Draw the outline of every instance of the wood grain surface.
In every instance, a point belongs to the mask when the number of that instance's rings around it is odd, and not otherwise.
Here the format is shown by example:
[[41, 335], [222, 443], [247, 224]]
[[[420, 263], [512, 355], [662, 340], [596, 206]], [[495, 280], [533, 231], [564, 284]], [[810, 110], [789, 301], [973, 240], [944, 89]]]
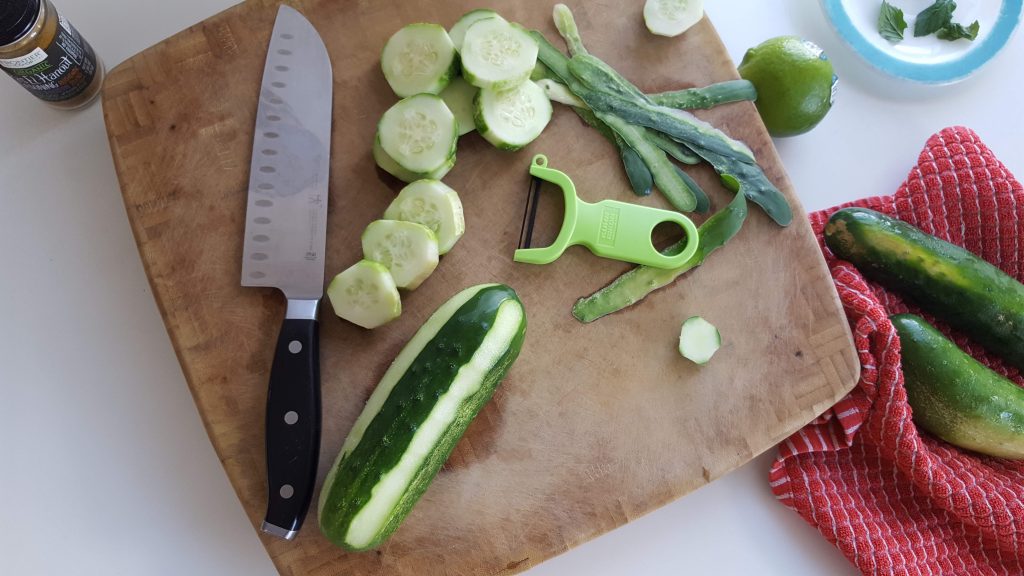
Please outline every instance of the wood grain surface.
[[[291, 575], [490, 575], [515, 573], [645, 514], [735, 469], [818, 415], [854, 385], [859, 370], [847, 324], [805, 216], [753, 105], [740, 102], [697, 114], [751, 145], [768, 175], [785, 193], [795, 210], [794, 224], [782, 230], [754, 207], [742, 233], [701, 267], [633, 308], [584, 327], [569, 316], [572, 302], [609, 282], [629, 266], [595, 257], [577, 246], [548, 267], [513, 264], [532, 156], [541, 151], [573, 178], [584, 200], [611, 198], [664, 206], [657, 194], [643, 201], [631, 196], [614, 148], [562, 108], [539, 140], [518, 153], [498, 152], [474, 133], [460, 140], [456, 167], [444, 181], [460, 192], [467, 214], [467, 233], [423, 287], [404, 295], [401, 318], [371, 333], [337, 320], [326, 305], [322, 315], [322, 381], [324, 408], [320, 482], [373, 387], [404, 343], [441, 303], [463, 287], [482, 282], [505, 282], [520, 292], [530, 323], [521, 357], [488, 405], [468, 430], [445, 467], [394, 537], [378, 551], [352, 555], [330, 545], [319, 533], [313, 512], [294, 543], [261, 536], [279, 571]], [[273, 289], [243, 289], [239, 284], [249, 160], [261, 73], [278, 2], [258, 1], [235, 6], [135, 56], [111, 71], [104, 92], [104, 114], [127, 211], [154, 294], [210, 438], [251, 521], [257, 527], [265, 510], [263, 415], [272, 350], [284, 312], [284, 298]], [[359, 235], [366, 224], [379, 217], [401, 184], [376, 169], [369, 152], [377, 119], [395, 100], [379, 70], [379, 53], [387, 37], [405, 23], [427, 21], [450, 25], [475, 3], [467, 1], [308, 1], [294, 3], [320, 32], [333, 59], [335, 87], [327, 256], [327, 278], [360, 258]], [[636, 4], [599, 0], [572, 4], [587, 46], [650, 93], [736, 78], [735, 68], [707, 18], [680, 38], [668, 39], [647, 34]], [[710, 364], [699, 368], [680, 358], [675, 345], [682, 320], [698, 313], [721, 328], [724, 345]], [[506, 18], [543, 31], [555, 42], [549, 3], [491, 1]], [[690, 170], [720, 208], [729, 197], [706, 167]]]

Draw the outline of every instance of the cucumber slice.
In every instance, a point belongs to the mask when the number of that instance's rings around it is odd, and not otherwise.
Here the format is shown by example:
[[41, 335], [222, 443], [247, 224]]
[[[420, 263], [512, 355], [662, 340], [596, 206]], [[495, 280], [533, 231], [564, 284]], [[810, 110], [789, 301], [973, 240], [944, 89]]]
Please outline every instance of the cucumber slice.
[[501, 91], [490, 89], [482, 89], [476, 99], [475, 123], [478, 131], [489, 142], [500, 149], [516, 150], [528, 144], [538, 137], [552, 117], [552, 106], [544, 90], [533, 81], [527, 81], [512, 89]]
[[467, 29], [461, 51], [461, 60], [464, 78], [470, 83], [478, 87], [499, 90], [509, 89], [517, 86], [528, 79], [536, 64], [538, 49], [537, 42], [520, 27], [497, 18], [485, 18], [474, 23]]
[[435, 234], [438, 244], [438, 252], [442, 255], [447, 253], [464, 233], [465, 227], [463, 206], [456, 191], [438, 180], [424, 179], [412, 183], [403, 188], [384, 213], [384, 219], [413, 222], [426, 226]]
[[454, 156], [458, 133], [455, 117], [439, 96], [427, 94], [418, 94], [399, 101], [385, 112], [378, 125], [378, 135], [382, 149], [404, 169], [414, 173], [429, 173], [442, 167]]
[[448, 34], [452, 41], [456, 50], [461, 52], [464, 39], [466, 32], [471, 25], [480, 20], [488, 18], [496, 18], [503, 21], [505, 20], [496, 12], [489, 9], [475, 9], [466, 13], [453, 25]]
[[703, 0], [646, 0], [643, 12], [645, 23], [650, 32], [657, 35], [672, 37], [680, 35], [699, 21], [704, 16]]
[[455, 117], [458, 125], [458, 131], [459, 137], [475, 130], [475, 126], [473, 118], [474, 112], [474, 99], [479, 89], [470, 84], [460, 77], [455, 77], [440, 95]]
[[380, 139], [375, 137], [374, 144], [372, 148], [372, 154], [376, 163], [381, 169], [402, 181], [408, 183], [423, 179], [428, 179], [441, 180], [454, 167], [456, 158], [455, 155], [451, 156], [447, 162], [440, 167], [426, 174], [415, 173], [405, 169], [402, 167], [384, 151], [380, 144]]
[[437, 24], [421, 23], [413, 23], [402, 28], [388, 39], [381, 56], [381, 66], [385, 77], [395, 94], [402, 98], [421, 93], [439, 94], [447, 85], [458, 69], [458, 61], [453, 43], [444, 28]]
[[526, 315], [518, 296], [509, 286], [491, 284], [471, 287], [457, 294], [440, 307], [421, 327], [392, 362], [356, 420], [324, 482], [317, 505], [320, 529], [331, 542], [350, 550], [366, 550], [379, 546], [395, 531], [430, 484], [477, 413], [487, 403], [519, 353], [526, 331]]
[[439, 256], [437, 239], [433, 232], [425, 226], [412, 222], [389, 220], [377, 220], [368, 225], [361, 237], [363, 251], [365, 259], [378, 262], [388, 269], [397, 287], [412, 290], [419, 286], [436, 268]]
[[377, 262], [366, 260], [361, 260], [336, 276], [327, 288], [327, 294], [336, 315], [348, 321], [367, 329], [372, 329], [387, 323], [401, 315], [401, 300], [394, 281], [387, 268]]
[[679, 351], [682, 356], [700, 365], [707, 363], [722, 344], [720, 334], [716, 327], [698, 315], [687, 319], [682, 325], [679, 340]]

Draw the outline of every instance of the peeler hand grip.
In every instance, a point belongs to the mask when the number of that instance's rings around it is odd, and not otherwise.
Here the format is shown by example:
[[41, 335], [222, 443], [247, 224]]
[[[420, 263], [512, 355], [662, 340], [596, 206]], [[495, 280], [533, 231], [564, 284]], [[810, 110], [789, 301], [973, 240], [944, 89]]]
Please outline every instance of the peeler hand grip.
[[[539, 192], [539, 186], [532, 187], [524, 222], [525, 244], [521, 236], [520, 245], [514, 256], [514, 261], [535, 264], [547, 264], [553, 262], [570, 246], [579, 244], [585, 246], [598, 256], [665, 269], [680, 267], [696, 253], [699, 241], [697, 228], [690, 219], [681, 213], [611, 200], [605, 200], [592, 205], [577, 198], [574, 184], [566, 174], [548, 167], [546, 156], [537, 154], [531, 162], [530, 173], [534, 178], [558, 185], [564, 198], [564, 214], [562, 226], [556, 239], [549, 247], [531, 248], [529, 242], [536, 210], [536, 197]], [[664, 222], [674, 222], [684, 229], [687, 240], [685, 247], [679, 254], [668, 256], [660, 253], [653, 245], [651, 236], [655, 227]]]
[[[612, 200], [605, 200], [594, 204], [581, 204], [578, 208], [577, 224], [571, 244], [582, 244], [599, 256], [665, 269], [680, 267], [694, 255], [698, 247], [698, 230], [689, 218], [680, 213]], [[656, 226], [665, 222], [675, 223], [683, 229], [687, 239], [686, 247], [679, 253], [670, 257], [660, 253], [653, 244], [652, 234]]]

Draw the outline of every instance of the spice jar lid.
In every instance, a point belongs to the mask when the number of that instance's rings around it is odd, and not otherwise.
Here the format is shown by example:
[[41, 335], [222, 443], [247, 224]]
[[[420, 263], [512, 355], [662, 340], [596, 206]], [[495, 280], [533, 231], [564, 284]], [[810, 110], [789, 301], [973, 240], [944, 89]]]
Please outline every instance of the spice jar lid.
[[0, 47], [16, 41], [30, 30], [34, 24], [40, 8], [40, 0], [0, 0]]

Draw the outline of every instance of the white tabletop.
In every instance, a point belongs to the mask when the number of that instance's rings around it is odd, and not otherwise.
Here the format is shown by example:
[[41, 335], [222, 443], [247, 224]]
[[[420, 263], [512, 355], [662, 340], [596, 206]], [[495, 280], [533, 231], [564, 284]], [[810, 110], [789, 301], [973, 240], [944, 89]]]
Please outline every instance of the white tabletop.
[[[231, 488], [201, 424], [145, 278], [121, 200], [98, 104], [74, 114], [52, 110], [0, 77], [0, 391], [0, 492], [5, 503], [0, 529], [0, 573], [24, 575], [272, 575], [276, 573]], [[988, 67], [961, 84], [933, 89], [911, 85], [875, 73], [839, 41], [812, 0], [708, 2], [707, 10], [737, 63], [747, 48], [771, 36], [796, 33], [821, 44], [834, 61], [841, 83], [836, 106], [822, 124], [809, 134], [776, 143], [806, 209], [813, 210], [865, 196], [891, 193], [902, 181], [928, 136], [947, 125], [961, 124], [973, 127], [1012, 171], [1024, 176], [1022, 81], [1024, 46], [1019, 36]], [[808, 524], [774, 500], [765, 479], [775, 450], [683, 499], [528, 571], [529, 576], [644, 574], [648, 576], [691, 574], [857, 574], [856, 570]], [[109, 66], [230, 5], [232, 0], [58, 0], [58, 6], [92, 43]]]

